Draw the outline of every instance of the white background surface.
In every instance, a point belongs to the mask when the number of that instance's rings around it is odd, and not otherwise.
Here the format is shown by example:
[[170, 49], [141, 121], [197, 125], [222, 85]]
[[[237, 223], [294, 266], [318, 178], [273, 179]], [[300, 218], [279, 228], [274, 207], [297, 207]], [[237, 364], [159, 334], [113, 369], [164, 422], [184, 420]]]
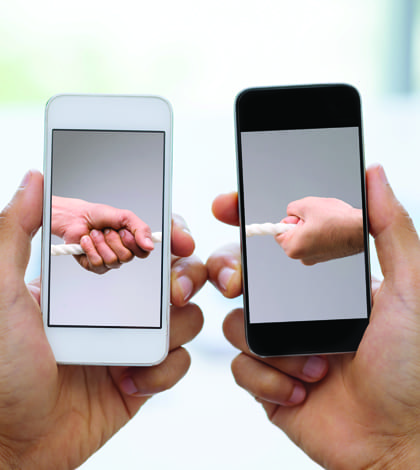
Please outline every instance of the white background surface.
[[[323, 82], [347, 82], [356, 86], [362, 95], [367, 163], [382, 161], [397, 194], [419, 226], [420, 192], [418, 188], [420, 142], [420, 99], [414, 95], [404, 97], [390, 95], [392, 77], [401, 69], [397, 60], [402, 55], [396, 49], [400, 38], [389, 24], [398, 19], [390, 5], [402, 5], [402, 1], [326, 0], [317, 1], [241, 0], [204, 2], [187, 0], [150, 2], [122, 0], [118, 2], [76, 0], [70, 3], [45, 0], [35, 2], [1, 2], [0, 59], [2, 105], [0, 111], [0, 152], [2, 164], [0, 175], [0, 203], [5, 205], [29, 167], [42, 168], [43, 138], [43, 104], [52, 94], [64, 92], [154, 93], [165, 95], [174, 104], [174, 210], [185, 216], [196, 239], [198, 254], [205, 260], [217, 246], [238, 239], [237, 229], [223, 226], [212, 218], [210, 206], [215, 195], [235, 189], [233, 102], [235, 95], [244, 87]], [[134, 419], [105, 446], [82, 466], [83, 470], [136, 468], [153, 469], [288, 469], [311, 470], [319, 468], [266, 419], [259, 405], [235, 384], [230, 372], [230, 360], [236, 354], [222, 337], [221, 324], [225, 314], [242, 302], [223, 299], [209, 283], [196, 298], [205, 315], [205, 328], [189, 347], [193, 363], [188, 374], [174, 389], [151, 399]], [[37, 274], [39, 261], [35, 250], [28, 278]], [[378, 264], [373, 259], [373, 272], [378, 273]]]
[[[205, 315], [204, 330], [188, 348], [192, 356], [192, 366], [187, 376], [172, 390], [151, 399], [133, 420], [106, 445], [82, 466], [83, 470], [109, 469], [130, 467], [153, 469], [173, 468], [188, 469], [239, 468], [253, 470], [257, 467], [266, 469], [289, 468], [308, 470], [320, 468], [289, 442], [282, 432], [269, 423], [259, 405], [235, 384], [230, 372], [230, 362], [236, 353], [222, 337], [221, 324], [225, 314], [233, 308], [241, 305], [241, 300], [224, 300], [209, 283], [196, 298]], [[175, 147], [174, 210], [186, 216], [197, 242], [197, 253], [205, 260], [215, 247], [237, 239], [237, 230], [218, 223], [211, 217], [210, 206], [213, 195], [235, 188], [235, 182], [232, 116], [200, 120], [177, 116]], [[411, 213], [417, 225], [420, 219], [417, 181], [420, 144], [416, 130], [420, 125], [420, 103], [401, 100], [367, 104], [365, 111], [365, 136], [367, 162], [382, 161], [397, 194]], [[0, 150], [4, 163], [4, 169], [0, 176], [1, 202], [5, 204], [19, 182], [25, 170], [31, 167], [42, 168], [42, 144], [43, 110], [41, 106], [33, 109], [1, 110], [0, 117], [2, 136]], [[202, 149], [199, 165], [194, 150], [198, 148]], [[374, 272], [378, 273], [377, 263], [373, 260]], [[214, 133], [219, 139], [208, 139]], [[21, 138], [23, 130], [26, 138]]]

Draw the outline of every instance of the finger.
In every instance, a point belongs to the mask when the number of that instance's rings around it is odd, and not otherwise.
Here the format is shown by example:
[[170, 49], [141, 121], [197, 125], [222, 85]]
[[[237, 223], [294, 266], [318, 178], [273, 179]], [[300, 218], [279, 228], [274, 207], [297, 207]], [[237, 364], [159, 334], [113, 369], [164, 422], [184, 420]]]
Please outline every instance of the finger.
[[184, 306], [203, 286], [207, 279], [207, 269], [206, 267], [197, 256], [191, 256], [187, 258], [177, 258], [172, 265], [171, 272], [171, 304], [178, 306]]
[[414, 275], [413, 280], [419, 281], [418, 267], [420, 263], [420, 248], [419, 237], [409, 216], [395, 197], [381, 165], [374, 165], [367, 170], [367, 195], [369, 215], [370, 230], [375, 240], [378, 256], [385, 279], [389, 278], [397, 280], [406, 279], [410, 275]]
[[305, 229], [306, 227], [303, 219], [298, 218], [295, 229], [284, 232], [275, 236], [275, 240], [281, 247], [284, 251], [286, 255], [292, 259], [301, 260], [302, 263], [306, 265], [314, 264], [311, 259], [308, 259], [308, 239], [309, 235]]
[[195, 338], [201, 330], [204, 322], [202, 311], [197, 305], [190, 303], [183, 307], [172, 306], [170, 316], [170, 343], [169, 347], [171, 351], [185, 344]]
[[146, 252], [152, 251], [154, 247], [154, 244], [152, 240], [150, 227], [132, 212], [130, 211], [123, 211], [123, 215], [122, 220], [123, 226], [122, 228], [126, 227], [134, 236], [136, 242], [139, 247]]
[[126, 263], [132, 260], [134, 256], [133, 253], [124, 246], [120, 237], [118, 233], [113, 230], [109, 229], [105, 229], [104, 234], [104, 238], [106, 243], [115, 254], [117, 256], [119, 263]]
[[286, 212], [288, 216], [296, 217], [298, 220], [302, 219], [304, 220], [308, 209], [313, 203], [313, 197], [304, 197], [304, 198], [292, 201], [288, 204]]
[[210, 281], [225, 297], [232, 298], [239, 296], [242, 292], [242, 282], [241, 259], [239, 246], [236, 244], [230, 244], [219, 249], [209, 257], [206, 264]]
[[[296, 229], [290, 230], [277, 235], [274, 237], [276, 242], [284, 249], [287, 255], [293, 259], [299, 259], [298, 257], [299, 253], [294, 253], [290, 248], [290, 243], [296, 236]], [[303, 220], [296, 216], [290, 215], [282, 219], [282, 223], [286, 223], [298, 225], [300, 229], [303, 224]]]
[[292, 378], [278, 370], [262, 362], [242, 353], [233, 360], [232, 365], [232, 372], [238, 385], [245, 389], [254, 396], [269, 402], [279, 404], [285, 406], [290, 406], [302, 403], [306, 396], [306, 391], [302, 383]]
[[118, 233], [123, 244], [128, 250], [132, 252], [133, 255], [139, 258], [146, 258], [150, 253], [149, 251], [145, 251], [138, 246], [136, 242], [135, 237], [126, 229], [121, 229]]
[[300, 220], [299, 217], [295, 216], [291, 215], [293, 216], [288, 216], [281, 220], [281, 223], [293, 224], [297, 224]]
[[[133, 397], [147, 397], [166, 390], [175, 385], [187, 372], [191, 361], [188, 352], [182, 348], [177, 348], [171, 352], [161, 364], [153, 367], [145, 367], [129, 368], [123, 373], [118, 382], [120, 390], [126, 395]], [[136, 403], [130, 403], [130, 406], [136, 406]]]
[[13, 198], [0, 214], [0, 256], [5, 270], [8, 274], [8, 277], [15, 275], [23, 279], [30, 254], [30, 243], [33, 236], [40, 227], [42, 219], [43, 177], [38, 171], [33, 170], [28, 172], [21, 183]]
[[189, 304], [184, 307], [171, 307], [170, 324], [171, 324], [169, 348], [170, 352], [165, 360], [159, 365], [152, 367], [134, 367], [128, 368], [114, 367], [110, 368], [111, 374], [115, 382], [123, 394], [129, 399], [127, 405], [133, 414], [144, 403], [144, 399], [154, 394], [170, 388], [184, 376], [190, 366], [190, 359], [189, 355], [181, 346], [195, 337], [201, 329], [203, 324], [203, 316], [199, 307], [193, 304]]
[[117, 256], [107, 244], [105, 241], [104, 235], [101, 231], [95, 230], [90, 231], [90, 236], [98, 253], [104, 261], [105, 266], [111, 269], [115, 269], [120, 267], [120, 263]]
[[86, 235], [81, 238], [80, 243], [81, 246], [85, 252], [85, 255], [77, 256], [75, 257], [80, 264], [86, 269], [94, 272], [98, 274], [103, 274], [110, 269], [106, 266], [105, 266], [103, 258], [99, 254], [95, 247], [94, 243], [89, 235]]
[[314, 382], [323, 378], [326, 374], [328, 370], [328, 362], [326, 358], [322, 356], [303, 356], [281, 357], [261, 358], [250, 352], [246, 342], [243, 314], [242, 309], [237, 309], [226, 316], [223, 325], [223, 331], [225, 336], [232, 345], [246, 354], [286, 374], [307, 382]]
[[28, 289], [31, 293], [39, 305], [40, 303], [40, 277], [37, 278], [31, 281], [27, 284]]
[[[269, 420], [276, 426], [283, 430], [293, 442], [298, 443], [301, 430], [301, 422], [299, 422], [299, 415], [301, 408], [300, 406], [290, 407], [284, 406], [261, 399], [256, 399], [263, 407]], [[304, 402], [301, 407], [308, 406]]]
[[195, 244], [188, 227], [185, 221], [181, 216], [174, 214], [172, 219], [171, 238], [171, 246], [172, 254], [182, 257], [187, 257], [193, 254], [195, 248]]
[[371, 279], [371, 285], [372, 297], [374, 298], [380, 287], [382, 282], [378, 279], [372, 276]]
[[117, 231], [121, 229], [126, 228], [132, 233], [138, 246], [146, 252], [153, 250], [154, 246], [151, 236], [151, 232], [150, 227], [131, 211], [129, 210], [118, 209], [107, 205], [93, 205], [90, 215], [90, 223], [92, 227], [99, 230], [103, 230], [107, 228], [111, 228]]
[[222, 222], [232, 225], [239, 226], [238, 200], [238, 196], [237, 192], [231, 192], [233, 193], [224, 194], [217, 196], [213, 202], [212, 207], [212, 211], [215, 217]]

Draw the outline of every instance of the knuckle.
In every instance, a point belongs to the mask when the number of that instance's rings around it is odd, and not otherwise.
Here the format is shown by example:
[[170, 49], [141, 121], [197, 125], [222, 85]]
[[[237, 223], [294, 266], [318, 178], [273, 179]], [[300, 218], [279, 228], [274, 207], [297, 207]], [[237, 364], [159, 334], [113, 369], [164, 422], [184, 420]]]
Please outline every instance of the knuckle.
[[119, 239], [119, 237], [114, 230], [109, 230], [104, 233], [104, 238], [107, 243], [116, 241], [118, 236]]
[[104, 266], [100, 268], [94, 270], [95, 273], [101, 275], [107, 273], [109, 269]]
[[144, 250], [139, 250], [138, 257], [142, 259], [143, 259], [147, 258], [150, 254], [150, 252], [142, 251]]
[[231, 369], [234, 374], [234, 376], [237, 371], [238, 366], [240, 361], [240, 356], [242, 355], [238, 355], [232, 360], [231, 365]]
[[134, 255], [129, 251], [128, 250], [123, 252], [122, 252], [119, 257], [119, 260], [124, 263], [128, 263], [129, 262], [133, 259]]
[[256, 381], [255, 387], [255, 391], [257, 396], [266, 397], [282, 397], [283, 395], [281, 388], [279, 387], [279, 383], [278, 378], [276, 373], [270, 372], [266, 372], [262, 378], [262, 380]]
[[290, 202], [287, 206], [287, 211], [286, 209], [287, 214], [290, 214], [294, 212], [294, 208], [296, 207], [296, 201], [292, 201], [294, 202]]
[[306, 258], [311, 249], [312, 242], [310, 236], [304, 231], [295, 235], [289, 244], [285, 247], [285, 251], [288, 256], [293, 259], [301, 259]]
[[285, 252], [288, 257], [292, 259], [302, 259], [304, 254], [302, 249], [301, 247], [297, 245], [292, 245], [294, 246], [290, 246], [285, 249]]
[[231, 367], [232, 373], [234, 377], [237, 384], [243, 387], [241, 378], [242, 374], [243, 364], [244, 360], [242, 352], [232, 360]]
[[111, 266], [113, 267], [119, 265], [119, 261], [117, 256], [114, 253], [113, 255], [109, 255], [107, 258], [106, 263], [107, 266]]
[[93, 257], [89, 257], [89, 261], [91, 265], [95, 268], [100, 268], [104, 266], [104, 264], [102, 258], [95, 256]]
[[119, 221], [121, 226], [127, 226], [128, 222], [133, 219], [134, 216], [135, 218], [135, 214], [132, 211], [127, 209], [124, 209], [120, 211], [119, 216]]
[[316, 261], [309, 259], [302, 259], [301, 261], [303, 265], [308, 266], [312, 266], [316, 264]]

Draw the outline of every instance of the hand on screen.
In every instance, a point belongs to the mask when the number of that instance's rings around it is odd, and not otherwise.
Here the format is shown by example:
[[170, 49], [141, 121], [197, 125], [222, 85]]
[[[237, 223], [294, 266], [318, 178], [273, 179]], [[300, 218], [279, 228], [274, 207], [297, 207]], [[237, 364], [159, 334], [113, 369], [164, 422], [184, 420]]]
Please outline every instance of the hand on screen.
[[202, 328], [203, 318], [200, 308], [187, 302], [201, 287], [207, 278], [206, 268], [193, 254], [194, 242], [181, 218], [175, 217], [172, 231], [173, 267], [175, 274], [172, 279], [172, 304], [170, 324], [170, 351], [165, 361], [155, 367], [133, 367], [71, 366], [57, 365], [45, 335], [39, 304], [39, 280], [26, 286], [24, 282], [25, 269], [29, 258], [31, 238], [40, 226], [42, 217], [42, 175], [36, 171], [27, 175], [13, 199], [0, 215], [0, 250], [2, 262], [0, 266], [0, 312], [1, 318], [0, 353], [0, 468], [63, 470], [76, 468], [100, 447], [128, 421], [151, 396], [171, 387], [183, 377], [189, 368], [190, 357], [182, 345], [194, 338]]
[[118, 268], [124, 263], [131, 261], [134, 257], [145, 258], [154, 247], [151, 237], [151, 228], [131, 211], [112, 207], [107, 205], [92, 203], [78, 199], [53, 196], [52, 201], [51, 230], [53, 234], [58, 236], [68, 243], [80, 243], [86, 254], [75, 257], [82, 267], [98, 274], [102, 274], [112, 269]]
[[[419, 238], [408, 215], [395, 198], [381, 166], [374, 166], [367, 170], [367, 189], [370, 229], [374, 239], [384, 278], [382, 282], [373, 284], [373, 307], [370, 323], [356, 354], [304, 357], [262, 358], [254, 356], [246, 346], [242, 310], [232, 311], [224, 321], [224, 333], [228, 340], [241, 351], [231, 365], [236, 382], [248, 391], [264, 408], [270, 421], [281, 429], [312, 458], [326, 468], [350, 470], [358, 468], [397, 469], [415, 468], [420, 460], [420, 340], [420, 245]], [[235, 211], [234, 197], [223, 196], [212, 208], [220, 219], [232, 222]], [[217, 257], [210, 260], [209, 276], [218, 286]]]
[[307, 197], [291, 202], [287, 208], [287, 217], [280, 222], [297, 224], [295, 229], [275, 236], [276, 241], [290, 258], [299, 259], [305, 266], [349, 256], [362, 252], [364, 248], [363, 233], [363, 218], [361, 209], [356, 209], [343, 201], [333, 198]]

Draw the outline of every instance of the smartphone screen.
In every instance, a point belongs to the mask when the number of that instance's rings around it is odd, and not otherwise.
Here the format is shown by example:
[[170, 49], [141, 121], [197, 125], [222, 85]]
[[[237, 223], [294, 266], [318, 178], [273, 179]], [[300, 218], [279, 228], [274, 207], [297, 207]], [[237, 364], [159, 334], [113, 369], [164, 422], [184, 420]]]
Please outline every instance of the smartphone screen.
[[[69, 211], [84, 211], [85, 203], [106, 205], [119, 210], [129, 210], [149, 226], [152, 232], [163, 232], [163, 207], [165, 152], [165, 132], [52, 129], [51, 217], [54, 218], [54, 201], [60, 199], [60, 205], [68, 206]], [[74, 327], [151, 328], [158, 329], [162, 327], [162, 244], [156, 242], [154, 249], [146, 259], [136, 257], [116, 269], [112, 269], [100, 275], [82, 267], [73, 256], [50, 256], [48, 327]], [[51, 232], [51, 244], [61, 244], [65, 242], [55, 234]]]
[[[287, 207], [292, 203], [304, 212], [301, 223], [308, 223], [312, 213], [323, 219], [329, 219], [330, 228], [325, 229], [325, 243], [336, 235], [330, 227], [342, 223], [340, 219], [334, 217], [335, 206], [348, 208], [360, 216], [360, 221], [366, 234], [366, 217], [360, 109], [358, 98], [349, 87], [296, 87], [247, 91], [239, 97], [237, 109], [239, 176], [244, 282], [244, 300], [247, 322], [247, 334], [251, 349], [262, 355], [277, 355], [355, 350], [367, 323], [370, 311], [369, 268], [366, 235], [356, 253], [346, 257], [345, 245], [342, 254], [327, 261], [305, 264], [297, 257], [291, 258], [273, 236], [256, 236], [247, 239], [243, 230], [246, 225], [258, 223], [278, 223], [288, 216]], [[332, 239], [331, 244], [347, 243]], [[314, 254], [321, 248], [312, 246]], [[304, 242], [311, 245], [310, 238]]]

